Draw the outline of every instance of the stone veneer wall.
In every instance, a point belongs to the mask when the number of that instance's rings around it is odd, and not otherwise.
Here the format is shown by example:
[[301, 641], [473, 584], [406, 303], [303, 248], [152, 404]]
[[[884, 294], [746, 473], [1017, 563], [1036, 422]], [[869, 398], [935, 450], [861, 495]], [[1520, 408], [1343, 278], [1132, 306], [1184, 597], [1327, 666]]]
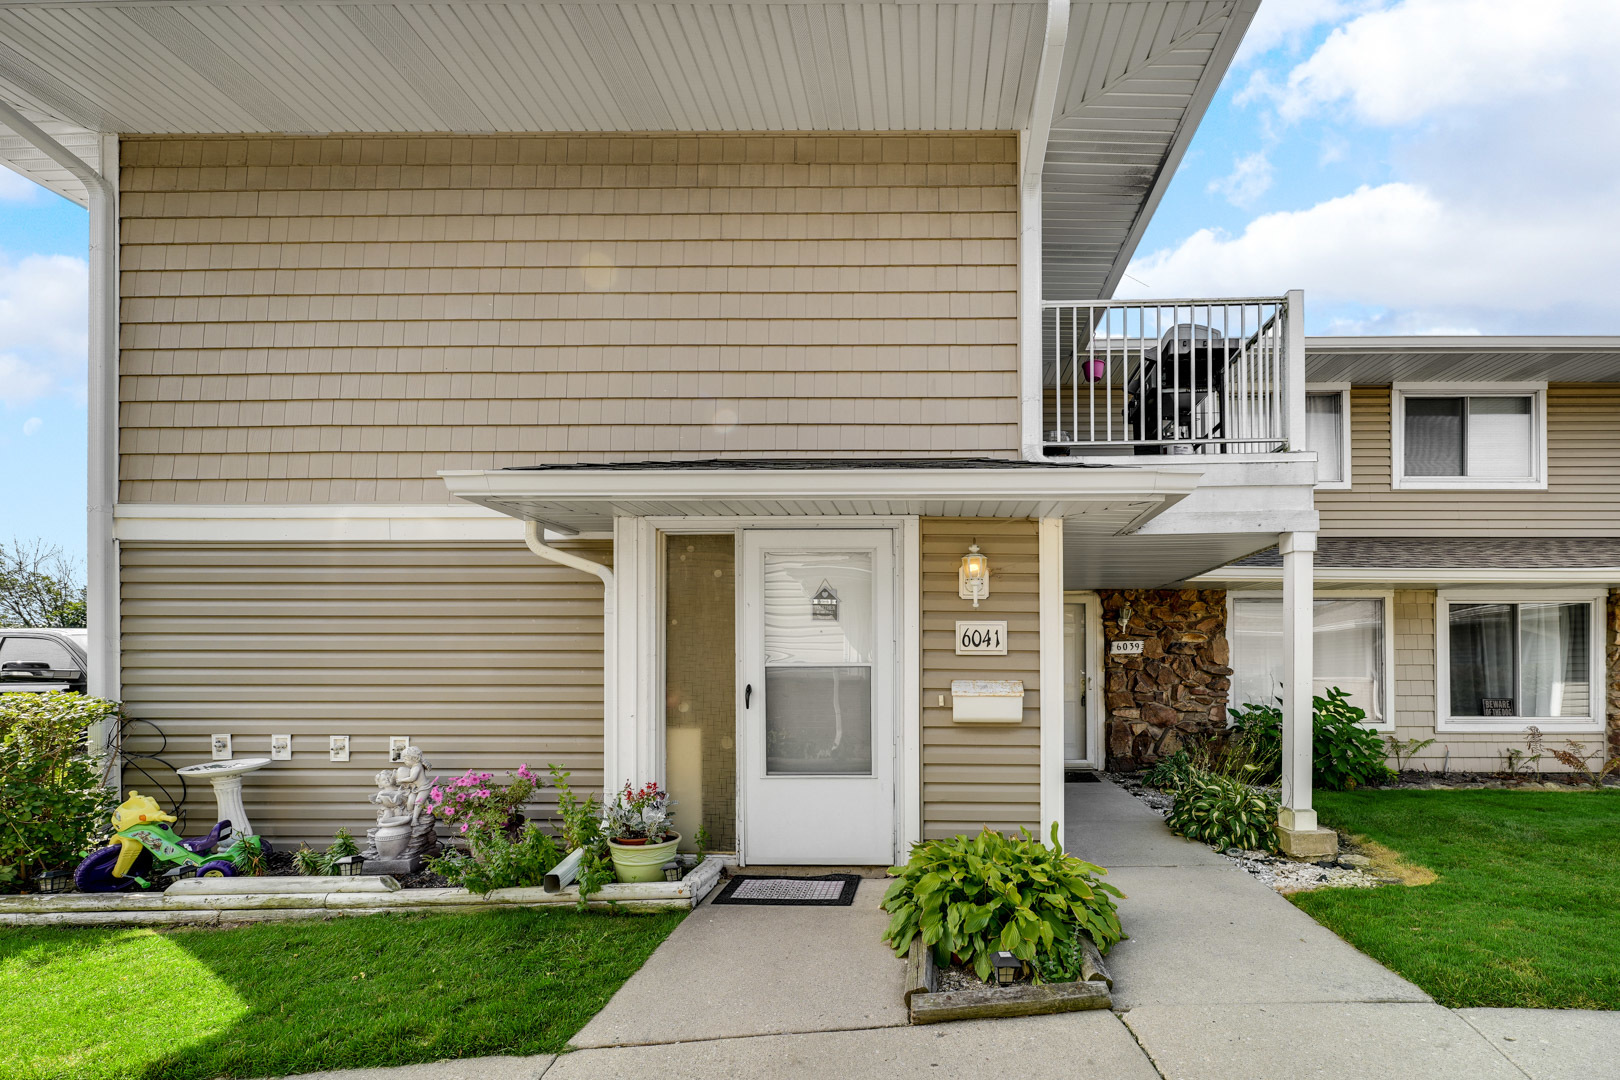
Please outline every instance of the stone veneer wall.
[[[1180, 748], [1189, 735], [1209, 734], [1225, 727], [1227, 696], [1232, 672], [1226, 629], [1225, 590], [1109, 590], [1101, 593], [1104, 632], [1107, 763], [1109, 769], [1130, 770], [1145, 767]], [[1114, 640], [1144, 640], [1143, 654], [1137, 656], [1113, 656], [1110, 649]], [[1133, 609], [1125, 632], [1120, 631], [1119, 616], [1127, 603]]]

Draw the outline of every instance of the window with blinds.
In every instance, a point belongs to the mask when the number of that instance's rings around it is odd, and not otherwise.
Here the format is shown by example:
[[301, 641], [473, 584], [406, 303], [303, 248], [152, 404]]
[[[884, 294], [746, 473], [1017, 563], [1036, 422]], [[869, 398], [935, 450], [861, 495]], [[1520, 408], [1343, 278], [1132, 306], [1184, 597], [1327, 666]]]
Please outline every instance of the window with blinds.
[[1346, 395], [1342, 390], [1320, 392], [1308, 392], [1306, 398], [1306, 448], [1317, 453], [1317, 484], [1341, 484], [1346, 480], [1345, 427], [1347, 420], [1345, 407]]
[[1403, 399], [1402, 453], [1398, 462], [1401, 479], [1493, 483], [1533, 483], [1538, 479], [1540, 454], [1535, 394], [1443, 395], [1407, 393]]

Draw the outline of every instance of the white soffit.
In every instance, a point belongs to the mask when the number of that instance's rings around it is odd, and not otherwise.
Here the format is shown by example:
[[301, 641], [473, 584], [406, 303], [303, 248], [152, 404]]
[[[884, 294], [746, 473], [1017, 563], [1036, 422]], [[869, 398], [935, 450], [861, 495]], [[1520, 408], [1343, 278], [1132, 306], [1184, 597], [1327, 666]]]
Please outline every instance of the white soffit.
[[1199, 474], [1132, 469], [1110, 470], [1055, 467], [1024, 469], [680, 469], [585, 468], [440, 472], [452, 496], [567, 533], [591, 533], [611, 530], [614, 517], [869, 517], [919, 516], [1069, 519], [1065, 527], [1101, 537], [1135, 529], [1190, 493], [1200, 482]]
[[1343, 382], [1358, 385], [1384, 385], [1399, 381], [1426, 382], [1535, 381], [1562, 382], [1620, 382], [1620, 336], [1493, 336], [1311, 337], [1306, 339], [1307, 379], [1313, 382]]
[[[1152, 589], [1176, 583], [1255, 553], [1277, 542], [1277, 533], [1203, 533], [1139, 534], [1102, 538], [1089, 536], [1065, 523], [1064, 539], [1064, 585], [1066, 589]], [[1208, 588], [1219, 587], [1199, 580], [1192, 587]]]
[[1069, 41], [1043, 175], [1043, 294], [1047, 300], [1090, 300], [1111, 296], [1260, 4], [1260, 0], [1208, 0], [1204, 2], [1124, 3], [1075, 3], [1071, 14]]
[[[511, 2], [407, 0], [0, 0], [0, 97], [41, 120], [71, 148], [94, 132], [125, 134], [336, 133], [1014, 131], [1028, 125], [1045, 30], [1045, 4], [999, 0], [823, 2], [816, 0]], [[1046, 298], [1091, 299], [1111, 293], [1260, 0], [1074, 0], [1044, 176]], [[84, 199], [76, 182], [34, 162], [34, 153], [0, 128], [0, 160], [71, 198]]]
[[[82, 206], [87, 206], [88, 196], [82, 181], [20, 136], [0, 125], [0, 162], [14, 171]], [[36, 111], [23, 109], [23, 115], [95, 171], [102, 172], [100, 137], [98, 133], [44, 116]]]

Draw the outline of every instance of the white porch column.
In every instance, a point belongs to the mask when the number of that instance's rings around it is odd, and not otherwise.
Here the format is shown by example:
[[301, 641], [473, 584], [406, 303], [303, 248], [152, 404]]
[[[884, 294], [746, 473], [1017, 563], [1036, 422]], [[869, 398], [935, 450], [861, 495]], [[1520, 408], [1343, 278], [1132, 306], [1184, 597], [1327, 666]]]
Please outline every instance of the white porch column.
[[1063, 518], [1041, 518], [1038, 527], [1038, 600], [1040, 703], [1039, 707], [1040, 745], [1040, 840], [1049, 841], [1052, 824], [1058, 825], [1060, 839], [1066, 843], [1064, 780], [1064, 719]]
[[1314, 532], [1281, 533], [1278, 543], [1283, 562], [1283, 673], [1281, 751], [1281, 804], [1278, 827], [1279, 841], [1285, 853], [1299, 857], [1329, 855], [1337, 851], [1336, 833], [1319, 829], [1312, 801], [1314, 583], [1313, 562], [1317, 539]]

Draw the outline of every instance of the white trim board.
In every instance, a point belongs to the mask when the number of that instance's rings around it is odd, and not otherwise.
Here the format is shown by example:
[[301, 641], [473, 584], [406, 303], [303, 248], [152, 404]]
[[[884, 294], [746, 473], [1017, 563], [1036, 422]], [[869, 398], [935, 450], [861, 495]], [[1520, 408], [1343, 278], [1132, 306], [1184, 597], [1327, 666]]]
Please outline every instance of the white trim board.
[[1063, 627], [1064, 588], [1063, 583], [1063, 521], [1056, 518], [1043, 518], [1038, 525], [1038, 596], [1040, 697], [1039, 710], [1040, 840], [1049, 843], [1052, 824], [1057, 823], [1059, 839], [1066, 842], [1064, 771], [1064, 701], [1063, 684], [1065, 655]]
[[121, 542], [212, 542], [233, 543], [316, 542], [430, 542], [523, 541], [524, 522], [477, 505], [353, 504], [274, 504], [244, 505], [118, 504], [114, 512], [114, 534]]

